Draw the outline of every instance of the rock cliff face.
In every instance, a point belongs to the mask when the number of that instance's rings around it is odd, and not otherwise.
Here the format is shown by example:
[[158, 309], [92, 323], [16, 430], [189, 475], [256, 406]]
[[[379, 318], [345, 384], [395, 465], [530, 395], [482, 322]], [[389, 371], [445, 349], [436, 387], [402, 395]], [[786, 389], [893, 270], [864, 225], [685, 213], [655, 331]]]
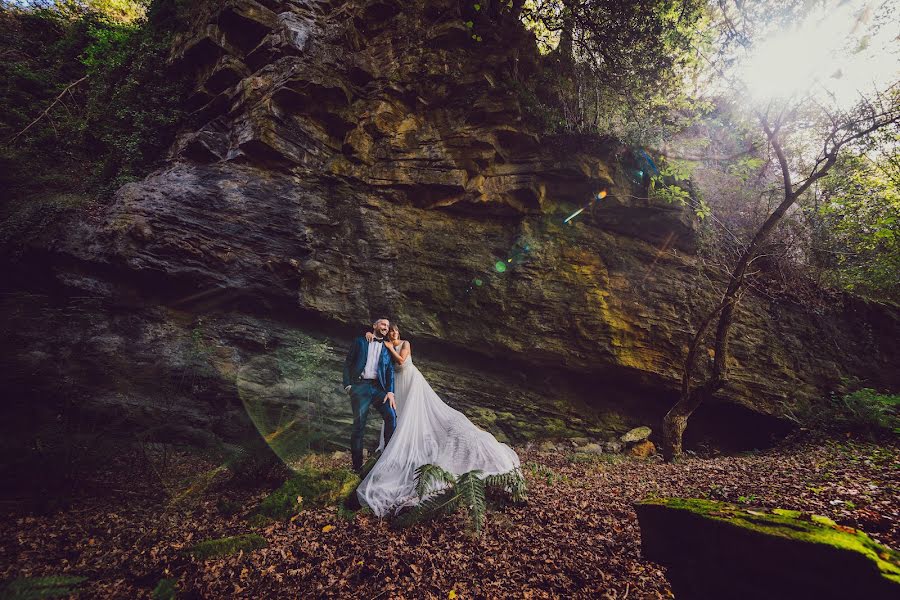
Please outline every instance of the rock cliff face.
[[[376, 316], [395, 318], [434, 387], [478, 422], [513, 440], [542, 435], [606, 434], [660, 419], [675, 398], [680, 365], [695, 323], [715, 299], [694, 257], [694, 219], [680, 207], [650, 203], [634, 174], [638, 167], [628, 149], [609, 143], [538, 135], [528, 126], [515, 85], [540, 65], [532, 40], [508, 15], [488, 10], [469, 14], [455, 2], [232, 0], [200, 3], [172, 53], [172, 67], [195, 74], [192, 128], [177, 139], [166, 168], [123, 188], [95, 219], [70, 218], [34, 237], [13, 266], [34, 295], [7, 295], [4, 329], [15, 354], [6, 358], [9, 385], [36, 402], [59, 396], [61, 382], [87, 406], [163, 423], [184, 433], [207, 429], [229, 438], [245, 406], [266, 435], [298, 416], [326, 427], [338, 444], [344, 440], [351, 412], [338, 388], [342, 355], [350, 336]], [[732, 381], [706, 415], [779, 415], [784, 407], [818, 398], [846, 375], [897, 387], [898, 315], [889, 309], [850, 301], [822, 315], [746, 296], [734, 327]], [[466, 20], [493, 33], [475, 42]], [[566, 225], [565, 217], [590, 201], [590, 208]]]

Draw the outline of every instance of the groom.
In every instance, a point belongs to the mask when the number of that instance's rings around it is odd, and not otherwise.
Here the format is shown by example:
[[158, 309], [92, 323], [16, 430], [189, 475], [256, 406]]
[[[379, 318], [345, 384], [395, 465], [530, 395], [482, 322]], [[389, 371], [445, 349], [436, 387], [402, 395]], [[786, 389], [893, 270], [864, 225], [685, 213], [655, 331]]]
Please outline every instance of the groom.
[[373, 325], [374, 339], [369, 343], [363, 335], [354, 340], [346, 358], [343, 371], [343, 382], [345, 390], [350, 396], [353, 413], [353, 428], [351, 436], [351, 449], [353, 468], [359, 472], [362, 466], [363, 435], [370, 407], [374, 404], [384, 420], [384, 440], [386, 445], [395, 430], [397, 417], [394, 395], [394, 369], [390, 354], [384, 347], [389, 327], [389, 321], [383, 318], [377, 320]]

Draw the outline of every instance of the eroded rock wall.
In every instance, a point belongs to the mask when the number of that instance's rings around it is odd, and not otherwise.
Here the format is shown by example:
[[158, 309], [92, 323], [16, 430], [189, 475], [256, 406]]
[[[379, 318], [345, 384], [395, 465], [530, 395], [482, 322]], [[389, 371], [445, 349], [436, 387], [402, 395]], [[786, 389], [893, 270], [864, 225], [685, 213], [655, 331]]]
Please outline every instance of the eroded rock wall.
[[[169, 352], [197, 339], [210, 353], [193, 355], [214, 394], [181, 389], [167, 396], [200, 429], [207, 413], [224, 426], [249, 392], [269, 405], [316, 406], [338, 440], [350, 414], [337, 390], [343, 345], [372, 318], [385, 314], [397, 320], [439, 392], [495, 430], [515, 440], [537, 435], [597, 435], [660, 418], [675, 399], [681, 361], [694, 326], [717, 297], [695, 256], [694, 219], [687, 210], [647, 200], [629, 150], [610, 142], [538, 135], [529, 125], [515, 86], [540, 64], [531, 39], [507, 14], [466, 14], [471, 8], [448, 2], [344, 2], [232, 0], [197, 4], [192, 25], [172, 50], [172, 68], [189, 70], [196, 78], [191, 128], [178, 137], [166, 168], [123, 188], [95, 220], [75, 218], [35, 239], [16, 267], [24, 279], [40, 270], [53, 282], [51, 296], [88, 294], [98, 302], [95, 317], [112, 329], [109, 351], [87, 353], [95, 366], [143, 353], [150, 380], [171, 380], [188, 350]], [[732, 382], [719, 394], [722, 403], [769, 416], [818, 397], [848, 375], [897, 386], [897, 312], [852, 300], [824, 315], [747, 295], [733, 331]], [[35, 347], [34, 335], [12, 336], [24, 358], [14, 368], [65, 358]], [[290, 347], [321, 349], [316, 368], [291, 372]], [[130, 337], [115, 310], [131, 311], [143, 332]], [[145, 407], [159, 404], [151, 382], [132, 394]], [[467, 22], [495, 29], [481, 42], [473, 41]], [[60, 315], [59, 332], [85, 329]], [[81, 381], [85, 397], [106, 397], [87, 382]], [[567, 225], [564, 217], [590, 202], [590, 208]]]

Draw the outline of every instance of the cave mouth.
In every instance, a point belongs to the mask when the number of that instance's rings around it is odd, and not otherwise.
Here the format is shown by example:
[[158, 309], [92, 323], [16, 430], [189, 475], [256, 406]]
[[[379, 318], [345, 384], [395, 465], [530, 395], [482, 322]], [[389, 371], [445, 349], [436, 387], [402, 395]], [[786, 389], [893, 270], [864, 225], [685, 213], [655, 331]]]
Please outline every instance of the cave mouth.
[[757, 412], [737, 404], [725, 403], [711, 403], [699, 407], [692, 416], [684, 433], [683, 442], [684, 449], [699, 452], [707, 452], [714, 449], [727, 454], [770, 448], [775, 446], [797, 427], [789, 420]]

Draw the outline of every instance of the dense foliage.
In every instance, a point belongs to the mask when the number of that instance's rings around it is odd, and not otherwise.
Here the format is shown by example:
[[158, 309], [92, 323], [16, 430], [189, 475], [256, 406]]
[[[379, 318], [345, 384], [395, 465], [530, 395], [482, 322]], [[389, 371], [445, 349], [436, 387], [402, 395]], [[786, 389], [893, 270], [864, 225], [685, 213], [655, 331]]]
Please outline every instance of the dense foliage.
[[570, 0], [529, 0], [523, 4], [521, 20], [535, 35], [540, 49], [546, 53], [544, 67], [527, 86], [534, 96], [533, 106], [546, 116], [544, 125], [553, 130], [611, 134], [634, 143], [646, 143], [659, 140], [685, 124], [703, 104], [688, 93], [690, 77], [699, 68], [698, 49], [708, 42], [703, 2], [695, 0], [655, 0], [651, 2], [596, 0], [577, 2]]
[[861, 388], [852, 392], [843, 394], [833, 393], [824, 401], [815, 405], [804, 406], [795, 414], [790, 415], [801, 425], [811, 430], [824, 433], [857, 434], [877, 438], [887, 435], [900, 435], [900, 394], [884, 394], [870, 388]]
[[811, 229], [811, 254], [825, 282], [847, 290], [900, 303], [900, 180], [900, 154], [894, 142], [887, 154], [870, 156], [865, 153], [849, 154], [842, 157], [832, 172], [824, 179], [812, 203], [807, 208]]
[[148, 5], [124, 0], [96, 0], [85, 2], [30, 3], [29, 7], [0, 3], [0, 47], [5, 59], [0, 65], [0, 75], [5, 83], [0, 90], [0, 136], [5, 142], [0, 153], [1, 185], [10, 196], [4, 201], [79, 193], [91, 198], [102, 196], [149, 171], [171, 143], [176, 127], [184, 115], [181, 101], [186, 88], [184, 79], [169, 71], [166, 65], [171, 33], [177, 25], [179, 3], [175, 0], [156, 0]]

